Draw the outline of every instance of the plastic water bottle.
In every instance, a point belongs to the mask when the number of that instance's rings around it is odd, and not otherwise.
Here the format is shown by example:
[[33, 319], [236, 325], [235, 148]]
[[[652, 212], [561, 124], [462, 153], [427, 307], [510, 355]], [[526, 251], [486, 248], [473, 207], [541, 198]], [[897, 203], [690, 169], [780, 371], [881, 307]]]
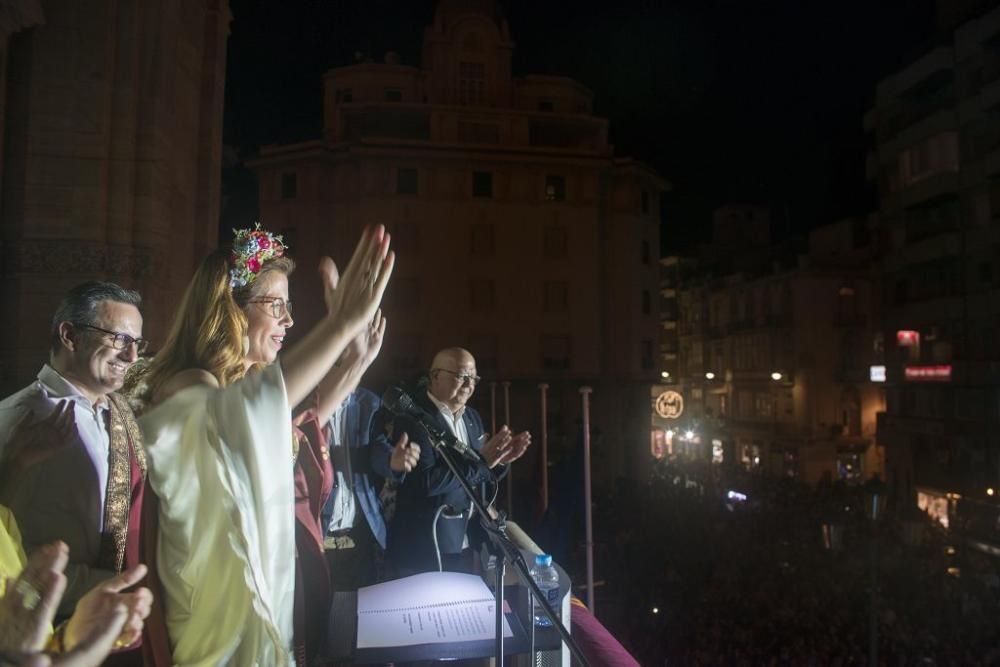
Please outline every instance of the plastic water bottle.
[[[540, 554], [535, 556], [535, 565], [530, 570], [530, 575], [557, 614], [559, 613], [559, 575], [552, 563], [552, 557], [547, 554]], [[546, 615], [542, 606], [533, 598], [533, 610], [534, 624], [539, 627], [551, 627], [552, 623]]]

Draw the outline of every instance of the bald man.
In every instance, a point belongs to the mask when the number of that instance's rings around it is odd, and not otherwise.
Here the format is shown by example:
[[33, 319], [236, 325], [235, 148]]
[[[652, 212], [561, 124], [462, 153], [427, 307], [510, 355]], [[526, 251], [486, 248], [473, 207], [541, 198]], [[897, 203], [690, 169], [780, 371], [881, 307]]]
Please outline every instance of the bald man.
[[[400, 576], [439, 569], [455, 571], [470, 571], [472, 560], [467, 528], [472, 516], [472, 505], [458, 479], [431, 444], [426, 430], [412, 419], [398, 416], [392, 425], [394, 439], [405, 431], [411, 442], [420, 445], [419, 460], [414, 470], [406, 475], [398, 490], [396, 512], [389, 529], [387, 554]], [[479, 381], [474, 356], [465, 349], [454, 347], [437, 352], [430, 367], [428, 392], [414, 397], [415, 402], [434, 418], [439, 429], [449, 432], [478, 451], [484, 462], [476, 463], [457, 456], [453, 457], [461, 474], [487, 503], [496, 496], [494, 480], [502, 479], [506, 474], [510, 463], [522, 456], [530, 443], [530, 434], [524, 432], [514, 435], [506, 425], [488, 439], [480, 415], [467, 405]]]

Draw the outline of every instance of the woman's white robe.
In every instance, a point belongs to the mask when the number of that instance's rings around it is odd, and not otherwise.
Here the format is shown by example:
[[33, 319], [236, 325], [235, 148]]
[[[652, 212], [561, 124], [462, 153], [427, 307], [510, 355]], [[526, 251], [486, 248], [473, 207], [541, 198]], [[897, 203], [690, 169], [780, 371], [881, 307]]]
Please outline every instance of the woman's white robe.
[[199, 385], [182, 390], [140, 418], [148, 460], [148, 480], [159, 499], [158, 571], [164, 590], [166, 620], [176, 665], [282, 666], [291, 662], [295, 573], [293, 466], [290, 415], [281, 367], [275, 364], [221, 390]]

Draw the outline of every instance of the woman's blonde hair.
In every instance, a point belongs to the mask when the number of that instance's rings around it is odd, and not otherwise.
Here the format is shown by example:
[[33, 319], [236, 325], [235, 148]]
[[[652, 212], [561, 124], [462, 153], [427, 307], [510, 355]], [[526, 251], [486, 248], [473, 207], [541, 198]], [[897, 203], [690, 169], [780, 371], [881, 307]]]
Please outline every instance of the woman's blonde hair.
[[166, 341], [150, 365], [146, 381], [150, 394], [155, 396], [158, 389], [173, 376], [186, 369], [198, 368], [210, 372], [222, 387], [240, 379], [245, 373], [243, 340], [247, 332], [247, 318], [243, 310], [263, 289], [262, 277], [267, 273], [274, 271], [289, 275], [294, 269], [294, 261], [285, 257], [274, 258], [265, 262], [253, 282], [241, 288], [230, 288], [229, 259], [231, 251], [226, 248], [213, 252], [201, 263], [186, 290]]

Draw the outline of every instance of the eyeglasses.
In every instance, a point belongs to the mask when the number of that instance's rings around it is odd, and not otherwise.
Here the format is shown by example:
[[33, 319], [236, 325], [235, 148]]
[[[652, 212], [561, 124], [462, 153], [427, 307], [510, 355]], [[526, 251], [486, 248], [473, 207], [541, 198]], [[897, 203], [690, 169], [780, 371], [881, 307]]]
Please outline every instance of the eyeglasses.
[[142, 338], [135, 338], [127, 334], [106, 330], [102, 328], [86, 324], [73, 324], [77, 327], [96, 331], [111, 337], [111, 348], [118, 350], [123, 350], [128, 348], [134, 344], [138, 354], [143, 354], [148, 347], [149, 341]]
[[460, 384], [468, 383], [474, 386], [480, 382], [482, 378], [480, 376], [452, 371], [447, 369], [439, 368], [431, 370], [432, 372], [443, 371], [455, 376], [456, 380], [458, 380]]
[[268, 304], [270, 308], [270, 314], [273, 318], [278, 319], [282, 318], [283, 313], [287, 313], [290, 318], [292, 315], [292, 301], [284, 299], [280, 297], [260, 297], [249, 301], [249, 303], [257, 303]]

